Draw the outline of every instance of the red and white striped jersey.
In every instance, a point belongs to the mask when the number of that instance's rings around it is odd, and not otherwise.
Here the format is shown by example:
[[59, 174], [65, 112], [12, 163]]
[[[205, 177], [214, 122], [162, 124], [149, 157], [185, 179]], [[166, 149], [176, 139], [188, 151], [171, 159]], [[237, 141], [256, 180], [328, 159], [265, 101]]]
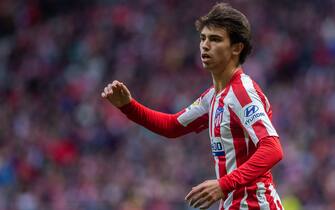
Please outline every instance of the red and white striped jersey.
[[[239, 69], [234, 75], [225, 88], [220, 92], [216, 94], [213, 87], [204, 92], [197, 100], [180, 114], [177, 119], [185, 127], [196, 120], [202, 118], [201, 122], [208, 123], [209, 133], [211, 144], [212, 153], [214, 157], [216, 175], [218, 179], [230, 173], [247, 161], [254, 152], [260, 139], [270, 136], [278, 136], [276, 131], [271, 122], [272, 113], [270, 105], [268, 100], [260, 88], [250, 77], [243, 73], [242, 69]], [[273, 186], [271, 173], [268, 171], [253, 183], [243, 188], [234, 190], [230, 193], [224, 202], [221, 202], [220, 209], [281, 209], [280, 199]]]

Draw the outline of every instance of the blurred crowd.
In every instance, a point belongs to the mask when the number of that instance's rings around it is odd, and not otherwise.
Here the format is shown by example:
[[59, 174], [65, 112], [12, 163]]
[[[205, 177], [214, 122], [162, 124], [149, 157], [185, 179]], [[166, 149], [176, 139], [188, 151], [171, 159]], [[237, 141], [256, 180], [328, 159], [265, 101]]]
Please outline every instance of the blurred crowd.
[[[173, 140], [161, 137], [131, 122], [100, 96], [103, 87], [114, 79], [122, 81], [128, 86], [134, 98], [151, 108], [165, 112], [174, 113], [191, 104], [211, 83], [210, 75], [202, 69], [198, 50], [199, 36], [194, 27], [194, 20], [208, 11], [216, 1], [194, 0], [140, 0], [136, 1], [106, 0], [95, 1], [15, 0], [0, 0], [0, 210], [180, 210], [191, 209], [183, 199], [191, 187], [215, 176], [208, 133], [192, 134]], [[273, 107], [275, 127], [280, 135], [285, 155], [283, 160], [273, 170], [275, 181], [285, 207], [289, 210], [335, 210], [335, 2], [331, 0], [316, 1], [308, 0], [289, 1], [237, 0], [229, 2], [247, 15], [252, 26], [254, 50], [244, 65], [245, 72], [257, 81], [267, 95]], [[210, 209], [218, 209], [216, 204]]]

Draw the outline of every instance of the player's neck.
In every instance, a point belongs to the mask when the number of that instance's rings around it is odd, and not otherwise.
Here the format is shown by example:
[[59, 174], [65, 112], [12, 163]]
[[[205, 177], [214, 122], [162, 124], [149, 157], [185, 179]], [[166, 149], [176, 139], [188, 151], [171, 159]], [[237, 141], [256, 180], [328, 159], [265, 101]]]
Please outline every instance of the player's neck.
[[234, 64], [228, 65], [223, 69], [219, 70], [221, 71], [212, 72], [213, 84], [215, 88], [215, 92], [218, 93], [222, 91], [226, 86], [234, 74], [240, 66], [236, 66], [234, 62]]

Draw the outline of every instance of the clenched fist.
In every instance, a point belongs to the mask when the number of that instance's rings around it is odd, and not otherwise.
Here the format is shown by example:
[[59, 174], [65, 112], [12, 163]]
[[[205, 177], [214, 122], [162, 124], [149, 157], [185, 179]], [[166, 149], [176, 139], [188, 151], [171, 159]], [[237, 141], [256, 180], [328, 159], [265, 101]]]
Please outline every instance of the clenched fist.
[[130, 92], [126, 86], [123, 83], [116, 80], [114, 80], [114, 81], [106, 86], [101, 94], [102, 97], [107, 99], [115, 106], [119, 108], [127, 104], [131, 101], [132, 98]]

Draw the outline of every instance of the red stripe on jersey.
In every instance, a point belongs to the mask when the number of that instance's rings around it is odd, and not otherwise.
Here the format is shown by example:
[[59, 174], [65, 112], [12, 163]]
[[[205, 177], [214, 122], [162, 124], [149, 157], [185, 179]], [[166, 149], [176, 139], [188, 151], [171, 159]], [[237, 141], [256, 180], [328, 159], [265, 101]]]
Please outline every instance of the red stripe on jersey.
[[235, 152], [236, 166], [238, 167], [242, 165], [248, 158], [248, 154], [247, 145], [245, 139], [243, 128], [238, 117], [233, 111], [230, 107], [228, 107], [230, 115], [230, 126], [231, 132], [233, 139], [234, 146]]
[[[215, 121], [214, 126], [215, 124], [214, 131], [214, 136], [217, 137], [221, 137], [221, 124], [223, 117], [223, 111], [225, 110], [222, 110], [222, 113], [218, 117], [217, 121], [219, 122], [217, 124]], [[224, 99], [228, 93], [229, 88], [226, 88], [222, 94], [221, 95], [219, 100], [217, 110], [220, 107], [224, 108]], [[216, 111], [214, 111], [214, 113], [213, 113], [215, 118], [216, 118]], [[217, 119], [213, 119], [215, 120]]]
[[241, 201], [244, 196], [245, 188], [243, 187], [244, 188], [240, 188], [234, 192], [233, 193], [233, 199], [232, 204], [229, 209], [240, 209], [240, 205]]
[[219, 206], [220, 204], [219, 209], [220, 210], [225, 210], [224, 207], [224, 200], [222, 199], [221, 198]]
[[246, 201], [248, 205], [248, 209], [257, 210], [261, 209], [260, 208], [258, 201], [258, 199], [256, 195], [257, 187], [257, 185], [253, 185], [252, 187], [248, 187], [247, 190], [247, 197]]
[[259, 120], [255, 122], [252, 126], [253, 129], [258, 139], [259, 140], [267, 136], [269, 136], [269, 134], [266, 128], [261, 120]]
[[271, 195], [271, 190], [269, 188], [270, 184], [266, 183], [268, 184], [265, 184], [266, 192], [265, 191], [265, 196], [270, 208], [270, 210], [277, 210], [277, 207], [273, 198]]
[[280, 210], [283, 210], [283, 208], [279, 200], [276, 201], [278, 208], [279, 206]]
[[226, 165], [226, 157], [224, 156], [218, 156], [218, 160], [219, 174], [220, 178], [226, 175], [227, 174]]
[[211, 100], [210, 105], [211, 108], [209, 116], [209, 130], [210, 138], [212, 138], [212, 128], [213, 124], [212, 126], [213, 117], [213, 113], [215, 98], [216, 97], [215, 94], [214, 94]]
[[242, 107], [243, 107], [248, 104], [252, 102], [252, 101], [247, 92], [244, 86], [243, 85], [242, 81], [239, 77], [239, 79], [235, 80], [233, 84], [232, 85], [233, 91], [239, 102]]

